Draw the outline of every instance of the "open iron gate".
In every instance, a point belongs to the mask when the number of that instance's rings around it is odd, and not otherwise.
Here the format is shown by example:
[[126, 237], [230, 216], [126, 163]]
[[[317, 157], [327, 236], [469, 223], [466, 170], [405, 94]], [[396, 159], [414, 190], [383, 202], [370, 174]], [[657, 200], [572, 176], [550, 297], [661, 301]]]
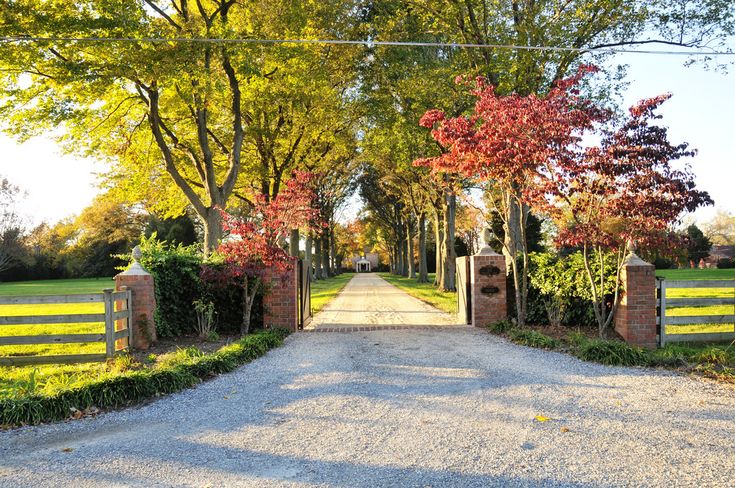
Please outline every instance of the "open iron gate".
[[311, 273], [305, 269], [303, 260], [298, 260], [298, 267], [299, 293], [299, 329], [303, 329], [304, 327], [308, 326], [311, 321], [312, 315], [311, 307], [310, 288], [310, 281]]

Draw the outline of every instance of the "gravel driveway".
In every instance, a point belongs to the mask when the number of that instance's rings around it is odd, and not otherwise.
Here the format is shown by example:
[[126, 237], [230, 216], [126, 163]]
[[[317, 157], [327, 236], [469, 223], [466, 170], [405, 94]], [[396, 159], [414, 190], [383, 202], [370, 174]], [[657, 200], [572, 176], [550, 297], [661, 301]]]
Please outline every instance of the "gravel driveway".
[[387, 282], [376, 274], [368, 273], [355, 275], [336, 298], [328, 304], [320, 313], [316, 315], [307, 329], [319, 331], [339, 331], [370, 328], [416, 328], [446, 326], [459, 326], [456, 315], [443, 312], [408, 294]]
[[[433, 330], [388, 330], [346, 333], [295, 334], [281, 347], [235, 372], [148, 405], [85, 420], [0, 433], [0, 486], [343, 486], [480, 486], [731, 486], [735, 476], [735, 401], [732, 388], [666, 373], [585, 363], [565, 355], [517, 346], [479, 330], [442, 328]], [[534, 418], [539, 415], [552, 419], [541, 423]]]

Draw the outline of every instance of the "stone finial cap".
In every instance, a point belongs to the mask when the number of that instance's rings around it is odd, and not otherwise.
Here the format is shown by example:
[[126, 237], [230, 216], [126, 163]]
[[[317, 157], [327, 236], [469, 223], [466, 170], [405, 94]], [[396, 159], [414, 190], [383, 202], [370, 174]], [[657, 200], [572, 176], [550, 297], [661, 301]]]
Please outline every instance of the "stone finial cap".
[[150, 275], [142, 266], [139, 261], [142, 257], [142, 252], [139, 246], [136, 245], [131, 254], [132, 254], [133, 262], [128, 268], [128, 269], [118, 275], [127, 276], [148, 276]]
[[489, 246], [485, 245], [476, 255], [481, 256], [499, 256], [500, 254], [495, 251], [494, 250], [494, 249]]
[[133, 248], [132, 253], [132, 257], [135, 263], [139, 262], [142, 257], [142, 252], [139, 245], [137, 245]]
[[627, 242], [627, 247], [629, 252], [627, 256], [624, 261], [624, 265], [629, 266], [652, 266], [652, 264], [647, 262], [639, 257], [636, 253], [637, 247], [637, 242], [631, 237]]
[[495, 238], [495, 237], [492, 231], [488, 226], [483, 230], [482, 239], [484, 244], [483, 248], [475, 255], [487, 256], [491, 256], [500, 255], [494, 251], [490, 245]]

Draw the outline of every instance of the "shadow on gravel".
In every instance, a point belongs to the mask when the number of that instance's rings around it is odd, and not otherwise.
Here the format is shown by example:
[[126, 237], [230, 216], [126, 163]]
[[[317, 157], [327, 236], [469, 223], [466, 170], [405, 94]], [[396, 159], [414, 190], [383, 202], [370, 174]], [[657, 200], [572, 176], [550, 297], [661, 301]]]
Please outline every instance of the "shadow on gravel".
[[[357, 487], [393, 486], [408, 487], [414, 486], [499, 487], [551, 487], [555, 486], [574, 487], [594, 487], [594, 484], [534, 478], [536, 479], [464, 473], [449, 469], [442, 470], [367, 464], [355, 462], [328, 461], [306, 456], [287, 456], [219, 445], [215, 446], [183, 440], [175, 440], [168, 454], [140, 459], [141, 463], [161, 463], [184, 472], [200, 468], [235, 477], [243, 476], [262, 480], [264, 484], [268, 482], [299, 482], [320, 483], [326, 486]], [[111, 475], [100, 477], [108, 482], [120, 481], [119, 477]], [[211, 457], [213, 452], [217, 452], [216, 458]], [[187, 453], [185, 458], [177, 453]], [[92, 476], [103, 473], [88, 473]]]

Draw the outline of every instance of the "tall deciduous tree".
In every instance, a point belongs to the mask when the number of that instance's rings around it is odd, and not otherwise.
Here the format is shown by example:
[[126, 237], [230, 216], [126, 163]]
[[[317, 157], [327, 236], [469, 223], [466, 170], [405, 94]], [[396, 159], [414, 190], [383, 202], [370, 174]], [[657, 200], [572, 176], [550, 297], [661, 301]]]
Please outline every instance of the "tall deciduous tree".
[[[235, 195], [252, 205], [255, 193], [275, 197], [284, 176], [302, 160], [322, 151], [339, 124], [333, 122], [335, 110], [344, 100], [346, 71], [335, 67], [350, 57], [345, 50], [338, 56], [325, 46], [282, 46], [269, 49], [221, 42], [207, 43], [196, 39], [218, 39], [339, 37], [348, 32], [351, 2], [338, 0], [308, 4], [287, 0], [268, 2], [240, 2], [233, 0], [155, 0], [68, 2], [46, 2], [41, 6], [34, 0], [18, 0], [3, 6], [0, 28], [1, 35], [65, 38], [130, 38], [125, 42], [59, 41], [29, 41], [5, 46], [0, 55], [0, 89], [4, 97], [0, 114], [12, 132], [22, 138], [62, 127], [61, 136], [71, 149], [109, 157], [118, 162], [109, 178], [134, 200], [144, 198], [173, 217], [189, 204], [203, 223], [206, 249], [214, 249], [222, 233], [220, 209], [226, 207]], [[183, 38], [191, 41], [145, 42], [145, 38]]]
[[[655, 123], [661, 117], [656, 111], [671, 95], [661, 96], [644, 100], [629, 109], [629, 116], [612, 132], [605, 134], [600, 145], [591, 147], [549, 169], [545, 183], [539, 191], [552, 196], [545, 210], [555, 216], [560, 227], [558, 244], [581, 248], [599, 330], [601, 337], [612, 322], [618, 302], [619, 276], [626, 256], [638, 246], [651, 248], [661, 244], [662, 237], [684, 212], [712, 203], [708, 193], [696, 189], [693, 176], [687, 165], [678, 169], [672, 162], [695, 155], [686, 143], [673, 144], [669, 141], [666, 128]], [[610, 281], [610, 272], [615, 274], [613, 297], [609, 304], [606, 298], [606, 283]], [[605, 260], [612, 253], [614, 266], [604, 266]]]
[[[545, 96], [498, 95], [494, 87], [481, 78], [475, 79], [472, 91], [477, 100], [473, 112], [468, 116], [448, 117], [443, 111], [429, 110], [420, 121], [423, 126], [432, 129], [432, 136], [444, 149], [444, 153], [436, 157], [417, 160], [415, 164], [429, 166], [432, 170], [459, 174], [481, 182], [498, 193], [498, 198], [488, 199], [498, 207], [494, 209], [501, 218], [506, 237], [517, 230], [519, 234], [512, 239], [504, 239], [504, 250], [512, 271], [515, 291], [517, 320], [522, 327], [525, 322], [527, 300], [529, 253], [526, 234], [531, 205], [544, 194], [537, 191], [538, 176], [548, 167], [574, 157], [574, 147], [579, 143], [581, 132], [591, 128], [594, 120], [603, 118], [606, 114], [580, 98], [573, 89], [585, 73], [593, 68], [583, 68], [573, 77], [561, 81]], [[458, 82], [465, 83], [461, 77]]]
[[711, 220], [703, 225], [703, 229], [708, 238], [716, 245], [735, 245], [735, 216], [730, 212], [720, 209]]

